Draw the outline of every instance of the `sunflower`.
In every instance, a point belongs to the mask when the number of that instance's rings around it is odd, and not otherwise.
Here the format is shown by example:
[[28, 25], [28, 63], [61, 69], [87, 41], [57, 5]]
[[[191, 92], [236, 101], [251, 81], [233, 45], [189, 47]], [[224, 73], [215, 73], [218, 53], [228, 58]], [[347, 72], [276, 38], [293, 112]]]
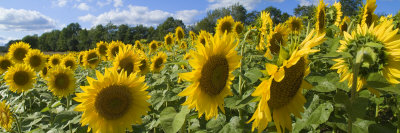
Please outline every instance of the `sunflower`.
[[226, 31], [229, 34], [234, 32], [233, 29], [234, 31], [235, 24], [234, 20], [232, 16], [226, 16], [217, 20], [217, 24], [215, 30], [216, 28], [216, 34], [223, 35]]
[[150, 96], [146, 90], [148, 87], [145, 82], [145, 76], [139, 76], [135, 73], [128, 76], [126, 72], [119, 73], [114, 69], [106, 69], [104, 76], [98, 71], [96, 71], [97, 80], [87, 77], [90, 86], [81, 86], [83, 93], [77, 93], [74, 100], [81, 103], [75, 109], [75, 111], [83, 112], [81, 120], [82, 126], [88, 125], [88, 131], [92, 130], [96, 133], [102, 132], [104, 133], [121, 132], [125, 132], [127, 128], [132, 133], [132, 124], [141, 124], [142, 122], [141, 116], [148, 114], [150, 104], [146, 101], [150, 100]]
[[261, 14], [261, 18], [260, 16], [262, 24], [260, 30], [259, 28], [260, 33], [259, 36], [260, 40], [256, 48], [258, 49], [256, 50], [262, 51], [264, 50], [265, 40], [265, 39], [270, 31], [271, 32], [272, 32], [273, 22], [270, 16], [270, 13], [266, 11], [262, 11]]
[[26, 56], [29, 51], [30, 47], [31, 46], [27, 43], [23, 42], [17, 42], [13, 44], [9, 47], [8, 53], [7, 53], [8, 55], [11, 59], [12, 60], [16, 63], [23, 63], [23, 60]]
[[107, 55], [109, 60], [113, 60], [118, 53], [119, 51], [119, 47], [123, 46], [124, 44], [120, 41], [112, 41], [109, 45], [107, 52]]
[[340, 25], [339, 26], [341, 32], [343, 35], [343, 32], [347, 31], [348, 27], [348, 25], [350, 22], [350, 20], [348, 16], [345, 16], [342, 21]]
[[47, 82], [48, 88], [55, 96], [62, 97], [66, 97], [73, 93], [75, 90], [75, 83], [76, 79], [74, 77], [74, 73], [71, 69], [61, 65], [60, 65], [50, 69], [48, 72], [48, 76], [45, 78]]
[[335, 15], [336, 17], [334, 24], [334, 25], [339, 26], [339, 25], [341, 22], [341, 18], [343, 15], [343, 11], [342, 13], [341, 8], [342, 6], [340, 2], [335, 2], [333, 5], [334, 9], [335, 7], [336, 13]]
[[157, 41], [153, 40], [149, 45], [150, 53], [156, 52], [158, 47], [157, 45]]
[[15, 119], [14, 118], [12, 113], [10, 109], [10, 105], [8, 105], [7, 106], [6, 101], [1, 101], [0, 104], [0, 126], [4, 129], [9, 132], [11, 131], [12, 125]]
[[173, 39], [173, 35], [170, 33], [168, 33], [164, 38], [164, 40], [166, 47], [172, 45], [174, 43]]
[[326, 17], [325, 8], [326, 6], [324, 2], [322, 1], [324, 0], [320, 0], [319, 4], [317, 8], [316, 15], [316, 19], [317, 21], [315, 25], [316, 25], [317, 34], [318, 33], [320, 34], [325, 32], [326, 22], [326, 20], [325, 15]]
[[138, 54], [140, 58], [140, 66], [139, 64], [140, 73], [143, 75], [147, 74], [149, 71], [149, 61], [146, 55], [143, 51], [137, 51]]
[[303, 23], [301, 19], [294, 16], [293, 16], [289, 18], [287, 22], [286, 20], [286, 22], [290, 31], [295, 34], [299, 34], [302, 29], [302, 23]]
[[101, 57], [102, 55], [102, 59], [106, 59], [108, 47], [107, 48], [108, 44], [106, 42], [102, 41], [101, 41], [97, 43], [96, 42], [98, 52], [100, 55]]
[[46, 59], [43, 53], [39, 50], [35, 49], [30, 49], [28, 53], [24, 59], [24, 63], [29, 65], [30, 67], [36, 71], [38, 71], [42, 70], [45, 65], [46, 61]]
[[186, 42], [185, 41], [181, 41], [180, 43], [180, 47], [182, 50], [186, 50], [187, 48], [188, 47]]
[[[93, 49], [88, 51], [87, 51], [85, 55], [83, 57], [83, 65], [85, 66], [93, 69], [97, 67], [96, 66], [100, 63], [100, 56], [98, 52], [97, 54], [97, 50]], [[115, 58], [114, 56], [113, 58]]]
[[224, 98], [229, 95], [233, 95], [232, 94], [230, 87], [234, 78], [232, 72], [239, 67], [241, 58], [234, 49], [237, 47], [238, 43], [235, 39], [234, 35], [225, 33], [223, 36], [215, 35], [211, 38], [210, 45], [202, 46], [204, 45], [197, 45], [197, 51], [192, 51], [190, 52], [193, 57], [189, 62], [194, 70], [192, 72], [182, 73], [178, 75], [182, 79], [193, 83], [180, 93], [177, 95], [182, 96], [187, 96], [186, 100], [182, 105], [188, 105], [190, 109], [195, 108], [199, 113], [199, 118], [205, 113], [206, 120], [209, 120], [210, 118], [217, 117], [218, 113], [218, 107], [224, 113]]
[[69, 69], [74, 70], [78, 67], [77, 66], [76, 60], [74, 56], [70, 54], [71, 55], [68, 55], [62, 59], [61, 65], [65, 66], [67, 68], [71, 68]]
[[244, 27], [243, 23], [239, 22], [235, 22], [235, 25], [233, 31], [236, 31], [234, 32], [238, 35], [242, 33], [244, 29]]
[[376, 4], [376, 0], [367, 0], [366, 3], [367, 1], [366, 5], [364, 5], [361, 16], [362, 20], [361, 18], [361, 25], [362, 25], [366, 24], [368, 27], [372, 25], [372, 23], [376, 22], [378, 20], [378, 16], [375, 14], [374, 13], [375, 10], [377, 6]]
[[167, 55], [163, 52], [159, 52], [158, 54], [151, 59], [152, 63], [150, 67], [150, 70], [153, 72], [159, 72], [163, 69], [164, 65], [164, 64], [167, 60]]
[[183, 58], [184, 60], [188, 60], [192, 58], [191, 54], [189, 53], [191, 52], [189, 52], [185, 54]]
[[57, 54], [52, 54], [54, 55], [50, 56], [48, 64], [50, 64], [51, 67], [54, 67], [60, 64], [61, 62], [63, 57], [61, 56], [63, 55]]
[[[355, 55], [359, 52], [360, 48], [364, 49], [363, 53], [366, 53], [363, 60], [365, 60], [361, 65], [357, 79], [357, 91], [359, 91], [363, 88], [366, 83], [366, 80], [370, 73], [381, 73], [389, 83], [396, 84], [400, 83], [398, 80], [400, 77], [400, 52], [400, 46], [399, 41], [400, 35], [396, 35], [399, 29], [393, 29], [392, 20], [388, 20], [390, 21], [385, 21], [376, 26], [375, 27], [373, 23], [369, 28], [366, 24], [362, 25], [358, 25], [356, 30], [350, 34], [344, 31], [344, 40], [339, 41], [341, 45], [337, 51], [343, 53], [343, 52]], [[352, 69], [354, 64], [351, 58], [340, 58], [332, 60], [336, 62], [330, 69], [337, 69], [337, 71], [340, 75], [341, 82], [348, 80], [348, 86], [351, 87], [353, 83], [353, 74]], [[368, 88], [369, 90], [374, 89], [372, 88]]]
[[136, 53], [132, 47], [123, 46], [122, 48], [121, 46], [119, 51], [120, 51], [117, 55], [113, 63], [113, 68], [120, 72], [123, 70], [129, 75], [140, 71], [139, 67], [140, 63], [139, 55]]
[[49, 71], [49, 66], [46, 64], [40, 72], [40, 76], [43, 78], [46, 78], [47, 77], [48, 69]]
[[197, 44], [199, 44], [206, 45], [206, 44], [210, 37], [211, 36], [207, 31], [201, 30], [197, 39]]
[[13, 62], [11, 61], [7, 55], [3, 56], [0, 56], [0, 74], [2, 74], [7, 71], [9, 67], [13, 66]]
[[36, 76], [34, 70], [27, 65], [21, 64], [16, 64], [16, 65], [9, 67], [8, 71], [5, 75], [4, 79], [6, 80], [7, 85], [9, 85], [9, 89], [14, 92], [20, 93], [28, 90], [31, 89], [36, 81]]
[[181, 41], [185, 36], [184, 29], [183, 31], [182, 27], [178, 26], [175, 30], [175, 34], [177, 41]]
[[288, 37], [289, 29], [288, 29], [281, 24], [278, 24], [273, 31], [272, 30], [268, 36], [268, 41], [267, 46], [268, 48], [266, 53], [264, 54], [270, 59], [272, 59], [272, 55], [275, 55], [279, 53], [281, 47], [286, 46], [286, 44]]
[[79, 65], [83, 66], [83, 58], [87, 51], [81, 51], [80, 53], [79, 51], [78, 60]]
[[136, 40], [135, 43], [134, 47], [137, 49], [142, 50], [142, 45], [140, 41], [138, 40]]
[[192, 31], [189, 31], [189, 35], [193, 43], [194, 41], [195, 40], [197, 35], [195, 35], [197, 34]]
[[285, 132], [285, 128], [291, 131], [292, 127], [292, 120], [290, 116], [292, 113], [297, 117], [301, 117], [300, 112], [304, 111], [303, 105], [305, 104], [306, 100], [302, 94], [302, 88], [310, 88], [310, 84], [302, 79], [309, 74], [309, 63], [306, 57], [310, 54], [319, 51], [310, 48], [321, 44], [324, 40], [325, 34], [315, 34], [313, 29], [300, 44], [287, 45], [286, 47], [293, 50], [286, 51], [290, 56], [283, 56], [286, 54], [279, 54], [280, 58], [284, 60], [282, 61], [277, 60], [276, 62], [266, 63], [266, 73], [264, 73], [270, 77], [265, 78], [252, 94], [252, 96], [259, 97], [259, 102], [256, 110], [251, 118], [248, 122], [253, 121], [252, 128], [252, 132], [256, 128], [258, 128], [258, 132], [262, 132], [267, 127], [268, 123], [273, 120], [278, 131], [279, 132]]

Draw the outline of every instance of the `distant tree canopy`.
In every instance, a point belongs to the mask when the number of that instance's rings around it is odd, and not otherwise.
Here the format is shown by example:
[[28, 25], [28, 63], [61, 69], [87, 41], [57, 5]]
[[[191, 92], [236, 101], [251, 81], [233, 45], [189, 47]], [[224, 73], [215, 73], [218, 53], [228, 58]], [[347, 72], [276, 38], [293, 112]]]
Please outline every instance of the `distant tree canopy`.
[[[234, 18], [235, 21], [240, 21], [247, 25], [255, 25], [257, 19], [259, 18], [260, 12], [256, 11], [247, 12], [243, 5], [235, 4], [225, 8], [220, 8], [208, 11], [206, 16], [198, 22], [193, 25], [185, 26], [183, 22], [172, 17], [168, 17], [164, 22], [155, 27], [148, 27], [141, 25], [132, 26], [125, 24], [115, 25], [110, 22], [105, 25], [97, 25], [89, 29], [82, 29], [78, 23], [71, 23], [61, 30], [55, 30], [48, 32], [46, 32], [39, 36], [37, 35], [28, 35], [18, 40], [12, 40], [7, 43], [5, 47], [0, 47], [0, 51], [6, 51], [10, 45], [18, 41], [23, 41], [29, 43], [32, 48], [36, 48], [45, 51], [78, 51], [85, 50], [96, 47], [96, 42], [103, 41], [109, 42], [115, 40], [119, 40], [127, 44], [134, 44], [135, 40], [146, 39], [148, 43], [153, 40], [157, 40], [162, 41], [165, 35], [169, 33], [169, 32], [174, 33], [175, 28], [178, 26], [184, 28], [186, 33], [190, 30], [194, 31], [197, 33], [201, 30], [205, 30], [209, 32], [214, 33], [217, 20], [223, 17], [230, 15]], [[359, 7], [361, 6], [362, 2], [361, 0], [339, 0], [342, 4], [342, 10], [345, 15], [356, 15]], [[283, 12], [275, 7], [270, 6], [262, 10], [270, 12], [273, 23], [283, 23], [291, 16], [287, 13]], [[314, 17], [316, 5], [304, 6], [298, 5], [294, 10], [294, 16], [307, 16], [310, 18]]]

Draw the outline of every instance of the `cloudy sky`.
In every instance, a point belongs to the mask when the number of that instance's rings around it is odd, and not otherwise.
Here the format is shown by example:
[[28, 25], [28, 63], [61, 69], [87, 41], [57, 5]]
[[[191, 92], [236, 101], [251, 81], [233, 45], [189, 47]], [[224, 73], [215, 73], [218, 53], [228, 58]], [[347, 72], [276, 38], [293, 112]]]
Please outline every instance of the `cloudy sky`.
[[[240, 3], [249, 11], [255, 10], [259, 11], [269, 6], [274, 6], [289, 14], [293, 14], [293, 10], [298, 4], [303, 5], [317, 4], [318, 0], [98, 0], [33, 0], [0, 0], [0, 46], [13, 39], [19, 39], [26, 35], [40, 34], [55, 29], [61, 29], [70, 23], [77, 22], [84, 28], [90, 28], [95, 25], [100, 24], [105, 24], [109, 22], [116, 24], [128, 24], [133, 26], [140, 24], [147, 26], [155, 26], [163, 22], [167, 17], [171, 16], [175, 18], [180, 19], [187, 25], [192, 24], [204, 17], [207, 11], [217, 8], [231, 5], [235, 3]], [[377, 0], [378, 7], [375, 13], [382, 13], [395, 14], [400, 8], [400, 0]], [[331, 4], [333, 0], [324, 0]]]

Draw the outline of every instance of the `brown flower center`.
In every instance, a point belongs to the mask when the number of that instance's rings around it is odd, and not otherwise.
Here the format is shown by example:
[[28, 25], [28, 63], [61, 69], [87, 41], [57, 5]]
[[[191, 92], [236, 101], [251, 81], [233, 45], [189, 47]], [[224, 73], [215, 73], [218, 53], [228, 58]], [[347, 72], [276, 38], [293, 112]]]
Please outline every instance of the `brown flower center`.
[[214, 55], [213, 57], [212, 55], [204, 65], [201, 72], [200, 83], [201, 90], [212, 96], [215, 96], [219, 94], [225, 88], [226, 84], [229, 74], [229, 66], [228, 61], [225, 56], [221, 55]]

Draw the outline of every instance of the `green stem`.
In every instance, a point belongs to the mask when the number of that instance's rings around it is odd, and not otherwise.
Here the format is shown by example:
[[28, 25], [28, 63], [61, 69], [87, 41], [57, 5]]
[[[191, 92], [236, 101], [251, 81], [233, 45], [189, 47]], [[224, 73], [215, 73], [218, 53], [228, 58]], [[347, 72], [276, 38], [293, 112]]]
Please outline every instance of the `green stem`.
[[19, 123], [19, 119], [14, 113], [13, 115], [16, 120], [17, 129], [18, 133], [22, 133], [21, 126], [20, 121]]
[[[357, 87], [357, 79], [359, 72], [360, 65], [361, 65], [364, 54], [364, 50], [362, 47], [357, 53], [355, 62], [354, 62], [352, 70], [353, 72], [353, 81], [351, 91], [350, 103], [350, 107], [354, 106], [353, 105], [353, 103], [356, 97]], [[348, 127], [348, 133], [352, 133], [352, 127], [353, 119], [351, 113], [352, 109], [351, 108], [349, 112]]]
[[[67, 106], [67, 110], [71, 109], [70, 108], [70, 104], [72, 103], [70, 96], [67, 96], [66, 98]], [[68, 126], [69, 126], [69, 129], [70, 133], [72, 133], [72, 127], [70, 122]]]
[[306, 21], [308, 22], [306, 31], [306, 35], [310, 34], [309, 33], [310, 25], [310, 20]]

